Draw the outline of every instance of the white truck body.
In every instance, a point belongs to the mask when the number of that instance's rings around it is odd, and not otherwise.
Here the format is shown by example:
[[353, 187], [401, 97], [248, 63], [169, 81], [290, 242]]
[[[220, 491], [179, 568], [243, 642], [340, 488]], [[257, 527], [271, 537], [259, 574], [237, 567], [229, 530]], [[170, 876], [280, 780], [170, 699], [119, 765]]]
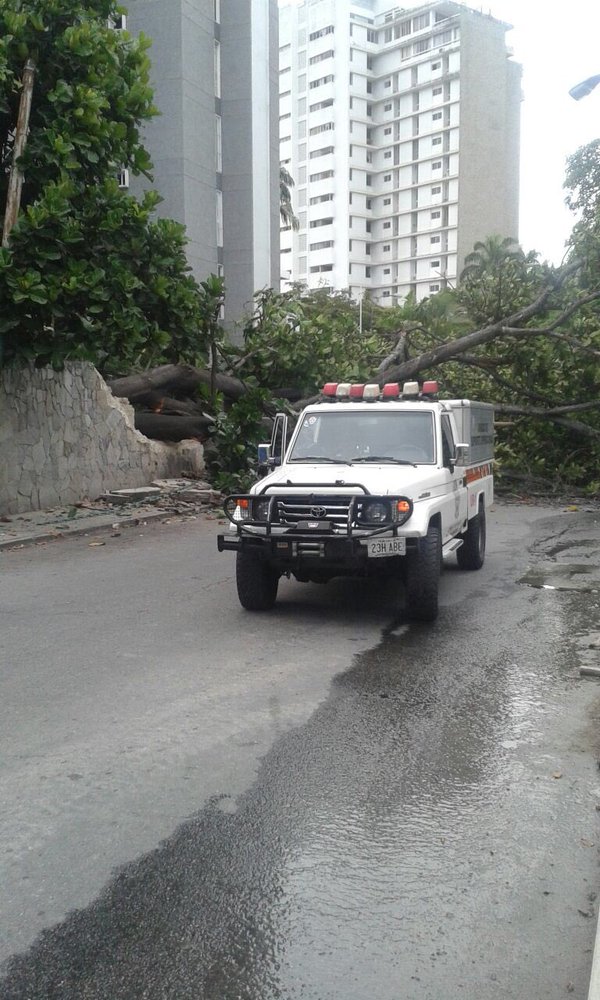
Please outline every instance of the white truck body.
[[276, 466], [253, 486], [247, 496], [229, 498], [225, 508], [231, 522], [231, 533], [219, 537], [219, 548], [238, 550], [238, 591], [244, 606], [253, 607], [253, 599], [245, 600], [252, 584], [240, 586], [240, 563], [247, 563], [249, 581], [253, 565], [273, 577], [286, 573], [298, 579], [324, 581], [338, 575], [407, 574], [407, 600], [410, 616], [430, 620], [437, 614], [437, 579], [432, 568], [426, 596], [420, 578], [425, 563], [453, 552], [464, 569], [479, 569], [485, 552], [485, 515], [493, 500], [493, 406], [466, 400], [439, 400], [427, 397], [321, 402], [309, 406], [302, 412], [280, 465], [277, 456], [287, 429], [283, 415], [279, 416], [267, 458]]

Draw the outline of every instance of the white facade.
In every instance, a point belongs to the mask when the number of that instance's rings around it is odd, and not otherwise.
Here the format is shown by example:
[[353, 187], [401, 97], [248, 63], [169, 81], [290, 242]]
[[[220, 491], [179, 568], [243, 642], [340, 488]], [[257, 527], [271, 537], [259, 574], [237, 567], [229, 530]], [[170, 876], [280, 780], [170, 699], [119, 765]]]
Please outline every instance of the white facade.
[[412, 293], [418, 301], [454, 283], [474, 242], [494, 234], [518, 238], [518, 190], [520, 67], [509, 59], [504, 37], [508, 25], [456, 3], [440, 0], [410, 9], [390, 9], [379, 0], [307, 0], [299, 5], [283, 3], [280, 9], [280, 159], [294, 178], [293, 203], [301, 228], [281, 232], [281, 273], [283, 288], [291, 281], [348, 290], [355, 299], [367, 292], [382, 305], [398, 304]]

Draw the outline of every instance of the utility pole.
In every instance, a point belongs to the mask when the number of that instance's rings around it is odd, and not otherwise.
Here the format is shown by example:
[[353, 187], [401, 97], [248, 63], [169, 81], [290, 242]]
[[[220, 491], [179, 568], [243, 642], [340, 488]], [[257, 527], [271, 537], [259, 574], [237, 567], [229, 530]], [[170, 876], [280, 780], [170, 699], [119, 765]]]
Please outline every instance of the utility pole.
[[29, 58], [25, 64], [22, 81], [22, 89], [14, 141], [12, 162], [10, 170], [2, 239], [2, 247], [7, 247], [11, 231], [17, 219], [19, 211], [23, 178], [18, 162], [26, 146], [29, 123], [36, 66], [33, 60]]

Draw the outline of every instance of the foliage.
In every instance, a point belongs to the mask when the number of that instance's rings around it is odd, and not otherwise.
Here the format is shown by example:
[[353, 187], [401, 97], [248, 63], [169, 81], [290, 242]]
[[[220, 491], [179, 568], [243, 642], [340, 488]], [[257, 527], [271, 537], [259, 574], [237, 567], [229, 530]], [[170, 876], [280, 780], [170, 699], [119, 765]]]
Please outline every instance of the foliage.
[[121, 9], [111, 0], [6, 0], [0, 6], [0, 212], [4, 211], [23, 67], [27, 57], [35, 60], [36, 72], [28, 141], [20, 165], [24, 173], [21, 215], [0, 258], [0, 327], [6, 363], [30, 361], [59, 365], [68, 358], [90, 359], [108, 372], [200, 355], [198, 290], [186, 262], [184, 228], [171, 221], [152, 221], [159, 196], [149, 193], [140, 204], [118, 188], [116, 177], [121, 168], [148, 175], [152, 165], [139, 137], [142, 124], [155, 114], [149, 82], [148, 40], [110, 29], [109, 22]]
[[294, 185], [294, 181], [288, 170], [281, 165], [279, 177], [280, 185], [280, 218], [282, 226], [289, 227], [293, 230], [299, 230], [299, 221], [293, 210], [292, 204], [291, 189]]
[[537, 254], [533, 252], [525, 254], [515, 239], [492, 236], [485, 240], [475, 243], [474, 249], [465, 259], [465, 265], [460, 277], [457, 298], [473, 322], [481, 326], [495, 322], [513, 313], [531, 301], [543, 281], [543, 270], [537, 263]]

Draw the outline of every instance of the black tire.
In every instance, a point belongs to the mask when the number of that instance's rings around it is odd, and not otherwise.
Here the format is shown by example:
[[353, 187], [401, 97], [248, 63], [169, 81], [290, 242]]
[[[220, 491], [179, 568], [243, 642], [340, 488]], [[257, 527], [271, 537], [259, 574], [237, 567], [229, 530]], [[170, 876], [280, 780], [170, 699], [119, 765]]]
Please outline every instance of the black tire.
[[419, 539], [417, 549], [407, 555], [405, 571], [406, 601], [406, 611], [409, 618], [416, 621], [434, 621], [438, 614], [438, 597], [441, 566], [441, 531], [436, 525], [431, 525], [426, 537]]
[[236, 565], [236, 579], [239, 601], [245, 609], [253, 611], [264, 611], [272, 609], [276, 601], [279, 578], [279, 574], [255, 553], [240, 550], [237, 554]]
[[456, 554], [459, 568], [465, 570], [479, 570], [483, 565], [485, 557], [486, 541], [486, 525], [485, 508], [480, 503], [478, 514], [469, 521], [467, 529], [462, 535], [463, 543], [457, 550]]

